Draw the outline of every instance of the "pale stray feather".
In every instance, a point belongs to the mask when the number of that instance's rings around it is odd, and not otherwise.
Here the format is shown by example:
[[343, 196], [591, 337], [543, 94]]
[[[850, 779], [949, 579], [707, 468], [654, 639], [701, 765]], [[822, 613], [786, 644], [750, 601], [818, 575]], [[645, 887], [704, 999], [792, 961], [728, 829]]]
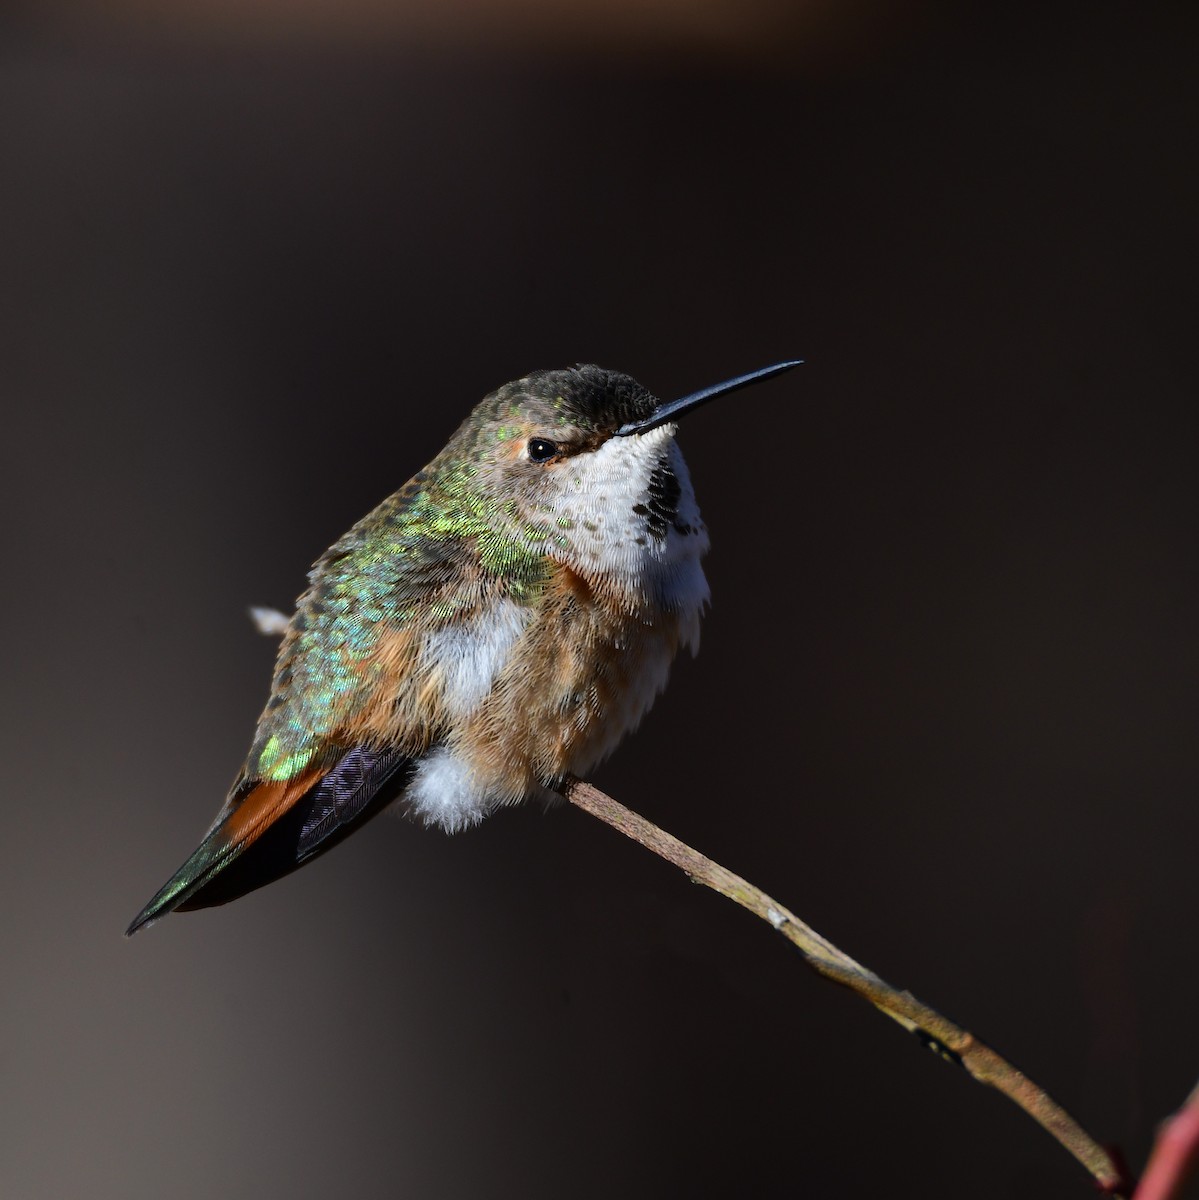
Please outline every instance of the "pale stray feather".
[[251, 619], [259, 633], [266, 636], [280, 636], [285, 633], [290, 622], [290, 616], [274, 608], [263, 606], [250, 606], [248, 612]]

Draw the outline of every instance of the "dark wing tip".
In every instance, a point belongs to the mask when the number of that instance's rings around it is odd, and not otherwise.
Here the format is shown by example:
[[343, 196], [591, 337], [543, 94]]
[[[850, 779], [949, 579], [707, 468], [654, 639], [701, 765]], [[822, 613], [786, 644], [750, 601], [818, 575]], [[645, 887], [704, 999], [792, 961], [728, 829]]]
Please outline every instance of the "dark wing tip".
[[172, 911], [184, 911], [224, 904], [283, 877], [331, 848], [389, 804], [406, 783], [411, 760], [399, 750], [374, 751], [355, 746], [326, 774], [323, 769], [296, 778], [285, 786], [247, 784], [235, 807], [212, 829], [192, 855], [135, 918], [125, 933], [130, 936]]
[[160, 917], [184, 906], [245, 851], [320, 778], [320, 772], [310, 771], [284, 782], [242, 782], [236, 786], [219, 818], [196, 849], [139, 913], [126, 931], [127, 938]]
[[156, 922], [159, 916], [163, 915], [163, 909], [152, 900], [137, 916], [124, 932], [124, 938], [130, 938], [141, 930], [148, 927]]
[[125, 931], [125, 936], [130, 937], [163, 916], [178, 908], [197, 892], [239, 852], [241, 848], [221, 838], [223, 823], [212, 830], [197, 849], [145, 906]]
[[152, 905], [147, 905], [127, 928], [124, 933], [124, 938], [130, 938], [142, 929], [147, 927], [154, 922], [155, 916], [151, 909]]

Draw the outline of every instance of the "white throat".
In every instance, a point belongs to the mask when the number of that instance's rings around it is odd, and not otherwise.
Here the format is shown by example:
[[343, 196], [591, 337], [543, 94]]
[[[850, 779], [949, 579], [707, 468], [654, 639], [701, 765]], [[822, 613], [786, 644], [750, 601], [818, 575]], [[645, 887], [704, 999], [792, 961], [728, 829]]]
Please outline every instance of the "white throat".
[[596, 451], [576, 457], [565, 468], [567, 485], [554, 504], [555, 519], [565, 535], [555, 541], [548, 553], [587, 574], [605, 577], [654, 603], [674, 611], [698, 616], [710, 593], [699, 562], [710, 546], [685, 462], [674, 437], [676, 426], [666, 425], [644, 434], [611, 438]]

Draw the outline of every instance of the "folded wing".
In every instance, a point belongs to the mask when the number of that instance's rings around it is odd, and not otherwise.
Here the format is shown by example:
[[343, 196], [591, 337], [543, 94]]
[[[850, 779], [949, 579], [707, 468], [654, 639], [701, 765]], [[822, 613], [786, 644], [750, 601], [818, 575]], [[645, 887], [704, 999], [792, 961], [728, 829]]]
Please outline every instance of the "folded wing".
[[128, 936], [171, 911], [186, 911], [226, 903], [275, 880], [332, 847], [388, 804], [405, 784], [410, 773], [410, 760], [403, 752], [355, 746], [344, 752], [330, 768], [312, 767], [285, 781], [253, 780], [237, 784], [220, 816], [193, 854], [136, 917], [126, 932]]

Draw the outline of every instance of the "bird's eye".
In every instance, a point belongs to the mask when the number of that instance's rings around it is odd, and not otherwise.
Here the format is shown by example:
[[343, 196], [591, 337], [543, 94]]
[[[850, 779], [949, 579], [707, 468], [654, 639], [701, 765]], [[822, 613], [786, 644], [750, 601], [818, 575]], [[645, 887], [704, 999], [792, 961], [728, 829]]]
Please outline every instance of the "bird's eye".
[[534, 438], [528, 442], [527, 450], [529, 459], [534, 462], [545, 462], [557, 455], [559, 451], [557, 443], [546, 439]]

